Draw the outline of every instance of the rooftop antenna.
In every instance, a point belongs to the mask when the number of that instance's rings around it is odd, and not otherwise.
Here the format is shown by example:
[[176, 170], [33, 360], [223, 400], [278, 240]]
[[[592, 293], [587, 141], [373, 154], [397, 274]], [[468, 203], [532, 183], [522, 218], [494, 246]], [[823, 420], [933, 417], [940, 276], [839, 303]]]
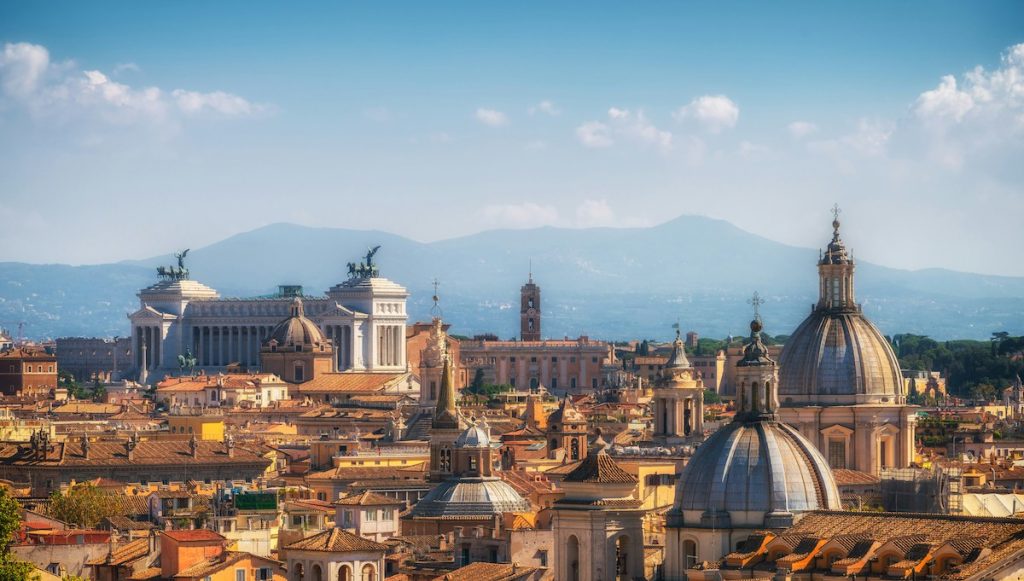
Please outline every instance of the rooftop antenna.
[[529, 260], [529, 266], [528, 273], [529, 282], [532, 283], [532, 256]]

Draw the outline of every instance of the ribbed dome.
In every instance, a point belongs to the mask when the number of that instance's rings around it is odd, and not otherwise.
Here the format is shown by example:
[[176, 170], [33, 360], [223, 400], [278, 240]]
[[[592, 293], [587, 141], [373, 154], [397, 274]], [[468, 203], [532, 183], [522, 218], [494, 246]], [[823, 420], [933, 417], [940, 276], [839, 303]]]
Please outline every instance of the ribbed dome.
[[[789, 425], [768, 420], [753, 422], [735, 421], [719, 430], [700, 446], [685, 467], [678, 485], [674, 511], [685, 520], [675, 526], [696, 526], [710, 518], [719, 526], [784, 527], [795, 513], [820, 509], [841, 509], [839, 493], [827, 462], [812, 444]], [[686, 515], [686, 511], [698, 511], [697, 515]]]
[[280, 347], [288, 347], [301, 346], [305, 348], [317, 347], [325, 343], [322, 332], [314, 322], [305, 317], [301, 298], [295, 297], [290, 307], [290, 316], [275, 326], [264, 343], [268, 344], [273, 341]]
[[794, 403], [813, 403], [825, 405], [845, 405], [863, 403], [906, 403], [901, 371], [893, 350], [877, 328], [858, 311], [816, 308], [814, 312], [802, 323], [785, 343], [780, 359], [779, 395], [783, 405]]
[[470, 426], [460, 434], [455, 443], [455, 448], [489, 448], [491, 444], [491, 439], [487, 429], [479, 425], [474, 424]]
[[418, 517], [488, 516], [508, 512], [527, 512], [531, 510], [530, 503], [519, 495], [514, 488], [499, 478], [480, 478], [463, 478], [442, 482], [431, 490], [426, 496], [413, 506], [409, 516]]

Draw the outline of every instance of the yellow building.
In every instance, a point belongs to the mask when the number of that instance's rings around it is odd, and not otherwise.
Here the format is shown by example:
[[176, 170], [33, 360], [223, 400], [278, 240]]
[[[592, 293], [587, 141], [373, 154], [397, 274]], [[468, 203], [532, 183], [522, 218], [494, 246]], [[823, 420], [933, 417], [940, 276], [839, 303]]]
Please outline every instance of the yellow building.
[[197, 439], [207, 441], [223, 441], [225, 436], [225, 428], [223, 418], [217, 416], [169, 415], [168, 420], [169, 433], [174, 436], [188, 438], [194, 433]]

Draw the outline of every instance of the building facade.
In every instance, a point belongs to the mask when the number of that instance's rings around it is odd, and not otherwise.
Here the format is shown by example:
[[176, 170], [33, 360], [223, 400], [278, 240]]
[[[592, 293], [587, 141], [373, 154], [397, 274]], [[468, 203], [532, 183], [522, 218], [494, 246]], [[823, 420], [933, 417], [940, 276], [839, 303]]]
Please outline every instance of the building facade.
[[28, 396], [47, 395], [57, 387], [57, 358], [44, 350], [18, 347], [0, 353], [0, 392], [4, 395], [21, 395]]
[[67, 337], [56, 339], [56, 353], [58, 368], [72, 374], [76, 380], [83, 382], [97, 377], [105, 381], [115, 380], [119, 378], [119, 372], [133, 369], [132, 340], [128, 337], [110, 339], [102, 338]]
[[[302, 293], [301, 287], [283, 287], [277, 296], [246, 299], [224, 299], [214, 289], [189, 278], [189, 271], [181, 264], [178, 269], [157, 269], [162, 280], [139, 292], [140, 308], [129, 316], [132, 326], [132, 368], [147, 378], [181, 373], [189, 356], [195, 357], [195, 367], [209, 372], [223, 370], [227, 365], [236, 363], [243, 367], [256, 367], [259, 363], [261, 344], [281, 321], [290, 316], [294, 298]], [[370, 253], [367, 260], [371, 264], [350, 265], [350, 279], [331, 287], [322, 297], [303, 297], [304, 314], [315, 323], [334, 348], [335, 368], [340, 371], [401, 372], [406, 371], [405, 328], [407, 319], [406, 304], [408, 293], [405, 288], [379, 275]]]

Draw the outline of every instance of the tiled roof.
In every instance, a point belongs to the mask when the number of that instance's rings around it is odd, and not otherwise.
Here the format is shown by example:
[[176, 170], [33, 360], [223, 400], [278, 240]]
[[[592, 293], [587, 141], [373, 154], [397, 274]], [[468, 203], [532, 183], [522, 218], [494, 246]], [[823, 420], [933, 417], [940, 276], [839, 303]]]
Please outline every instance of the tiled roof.
[[625, 471], [609, 456], [603, 453], [595, 453], [589, 455], [573, 470], [567, 474], [563, 480], [565, 482], [606, 483], [636, 483], [637, 479]]
[[349, 506], [374, 506], [401, 505], [406, 504], [402, 501], [370, 491], [366, 491], [359, 494], [345, 496], [339, 499], [335, 504]]
[[162, 534], [178, 542], [218, 541], [224, 541], [226, 538], [211, 530], [205, 529], [196, 529], [192, 530], [172, 530], [162, 531]]
[[160, 578], [162, 572], [159, 567], [151, 567], [137, 571], [130, 576], [127, 581], [148, 581], [158, 579]]
[[232, 373], [230, 374], [208, 375], [201, 375], [185, 377], [172, 377], [159, 382], [157, 386], [157, 392], [198, 392], [210, 387], [220, 387], [228, 389], [254, 389], [262, 383], [277, 384], [285, 383], [274, 374], [266, 373], [251, 374], [245, 373]]
[[226, 551], [215, 558], [197, 563], [178, 572], [174, 577], [177, 578], [203, 578], [246, 559], [257, 561], [270, 564], [274, 564], [280, 567], [281, 563], [273, 560], [251, 554], [246, 552]]
[[440, 576], [435, 577], [433, 581], [513, 581], [531, 577], [542, 569], [530, 567], [524, 567], [513, 564], [507, 564], [476, 562]]
[[346, 372], [344, 373], [327, 373], [321, 374], [308, 381], [297, 386], [300, 394], [311, 393], [330, 393], [337, 392], [371, 394], [382, 391], [385, 387], [405, 378], [408, 374], [357, 373]]
[[271, 461], [263, 456], [263, 449], [239, 445], [235, 446], [233, 457], [229, 457], [223, 443], [212, 441], [197, 440], [197, 456], [192, 458], [188, 440], [142, 440], [134, 447], [132, 460], [128, 460], [124, 442], [108, 441], [92, 442], [89, 447], [89, 458], [84, 457], [81, 446], [77, 444], [56, 443], [44, 459], [35, 457], [28, 445], [9, 445], [0, 449], [0, 464], [17, 465], [41, 465], [50, 464], [68, 468], [83, 467], [130, 465], [139, 466], [186, 464], [248, 464], [255, 463], [268, 465]]
[[388, 546], [347, 532], [337, 527], [333, 527], [322, 532], [293, 543], [284, 548], [292, 550], [301, 550], [335, 552], [360, 551], [379, 551], [383, 552], [388, 550]]
[[105, 554], [95, 559], [90, 560], [85, 563], [88, 565], [98, 565], [102, 564], [117, 565], [124, 564], [145, 556], [149, 553], [149, 540], [144, 538], [135, 540], [123, 545], [115, 547], [114, 551], [109, 556]]
[[878, 484], [880, 481], [879, 477], [860, 471], [848, 469], [833, 469], [833, 475], [836, 482], [837, 486], [852, 485], [861, 485]]

